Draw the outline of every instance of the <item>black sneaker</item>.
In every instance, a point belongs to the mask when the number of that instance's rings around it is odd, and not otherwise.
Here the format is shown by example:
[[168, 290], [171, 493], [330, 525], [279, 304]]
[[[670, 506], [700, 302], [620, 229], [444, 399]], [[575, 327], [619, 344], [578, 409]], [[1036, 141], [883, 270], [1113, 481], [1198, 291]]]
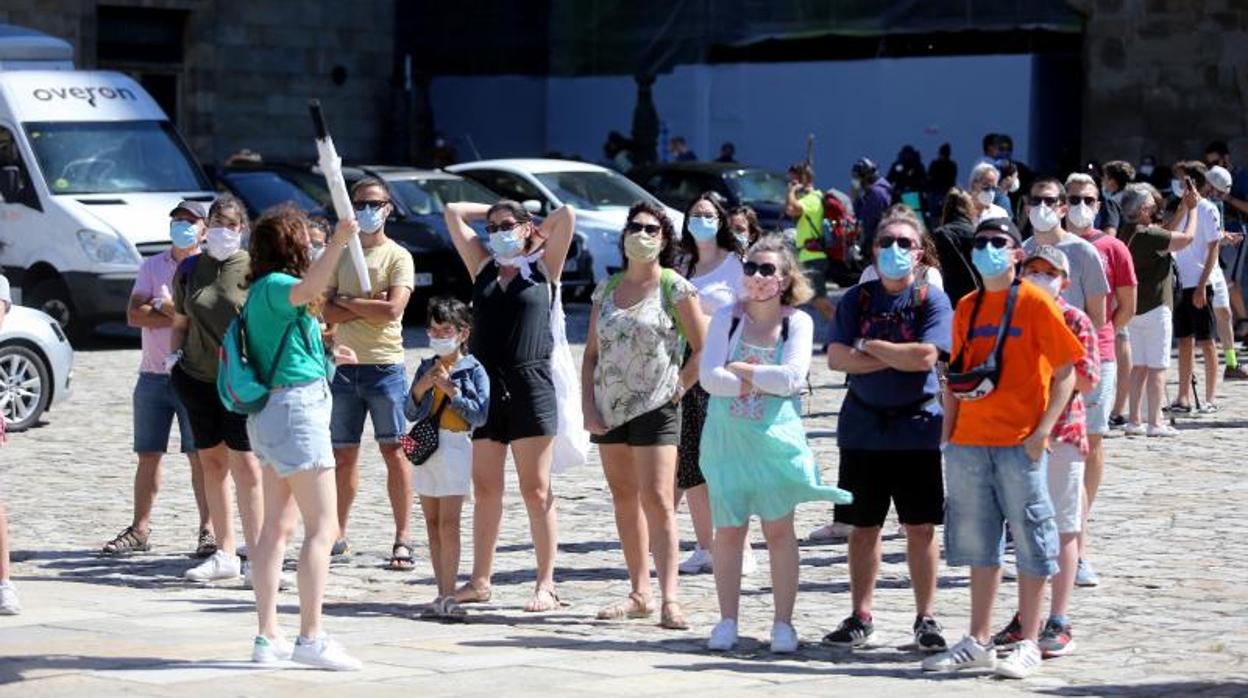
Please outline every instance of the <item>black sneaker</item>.
[[1110, 415], [1109, 421], [1109, 425], [1111, 428], [1118, 429], [1124, 428], [1128, 421], [1126, 416], [1118, 414]]
[[947, 644], [942, 634], [943, 628], [935, 619], [929, 616], [916, 617], [913, 628], [916, 647], [921, 651], [929, 653], [947, 650]]
[[873, 624], [870, 620], [864, 621], [855, 613], [843, 620], [836, 630], [826, 635], [822, 641], [824, 645], [839, 647], [856, 647], [865, 644], [873, 633]]
[[1006, 651], [1011, 649], [1024, 639], [1021, 630], [1021, 623], [1019, 615], [1016, 613], [1008, 625], [1002, 630], [993, 636], [991, 642], [994, 647], [999, 651]]

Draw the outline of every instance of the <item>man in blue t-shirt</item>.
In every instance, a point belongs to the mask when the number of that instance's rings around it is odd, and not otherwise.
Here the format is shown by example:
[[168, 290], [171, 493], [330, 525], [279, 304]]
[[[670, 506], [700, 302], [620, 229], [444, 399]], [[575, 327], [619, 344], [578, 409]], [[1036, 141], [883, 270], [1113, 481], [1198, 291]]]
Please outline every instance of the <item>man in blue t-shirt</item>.
[[837, 435], [840, 458], [838, 486], [854, 493], [854, 503], [835, 507], [834, 521], [853, 526], [848, 542], [853, 613], [823, 639], [825, 644], [850, 647], [865, 643], [873, 633], [872, 596], [881, 558], [881, 529], [892, 502], [906, 531], [908, 563], [916, 605], [916, 618], [913, 628], [916, 645], [923, 652], [943, 651], [947, 646], [933, 612], [939, 553], [934, 527], [943, 521], [944, 498], [940, 444], [943, 416], [936, 365], [950, 350], [953, 312], [947, 294], [926, 280], [927, 269], [920, 266], [922, 240], [918, 221], [908, 207], [894, 206], [885, 213], [871, 249], [880, 280], [858, 284], [844, 295], [837, 310], [828, 354], [829, 368], [848, 374], [848, 391], [839, 416]]

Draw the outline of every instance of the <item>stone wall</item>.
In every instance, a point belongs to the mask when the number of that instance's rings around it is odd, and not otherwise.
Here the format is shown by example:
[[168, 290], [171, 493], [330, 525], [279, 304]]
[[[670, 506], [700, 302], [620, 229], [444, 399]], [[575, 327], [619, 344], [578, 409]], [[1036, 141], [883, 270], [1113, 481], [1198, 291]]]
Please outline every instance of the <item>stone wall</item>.
[[1155, 154], [1163, 164], [1185, 157], [1200, 157], [1206, 144], [1215, 138], [1229, 142], [1236, 164], [1248, 164], [1248, 0], [1082, 0], [1073, 3], [1088, 15], [1085, 49], [1086, 80], [1082, 144], [1085, 157], [1122, 158], [1137, 162], [1142, 155]]
[[[393, 72], [394, 0], [354, 0], [344, 3], [261, 0], [110, 0], [105, 4], [188, 10], [186, 51], [179, 75], [179, 128], [203, 163], [219, 163], [239, 149], [248, 148], [270, 159], [315, 159], [307, 100], [316, 97], [322, 101], [340, 153], [349, 161], [374, 161], [387, 158], [389, 150], [387, 134]], [[74, 44], [78, 66], [95, 68], [96, 0], [5, 0], [0, 6], [0, 21], [30, 27], [67, 39]], [[346, 72], [340, 85], [332, 77], [337, 66]]]

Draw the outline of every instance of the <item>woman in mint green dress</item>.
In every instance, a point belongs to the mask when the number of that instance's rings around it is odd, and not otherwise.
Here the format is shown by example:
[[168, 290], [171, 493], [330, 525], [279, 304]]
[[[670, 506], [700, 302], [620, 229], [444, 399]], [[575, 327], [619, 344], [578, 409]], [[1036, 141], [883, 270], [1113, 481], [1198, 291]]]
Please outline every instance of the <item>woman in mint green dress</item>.
[[806, 381], [812, 349], [813, 322], [808, 315], [794, 307], [807, 301], [813, 294], [785, 240], [769, 236], [751, 247], [744, 265], [744, 292], [740, 302], [716, 312], [709, 328], [700, 366], [700, 381], [711, 396], [701, 443], [700, 465], [708, 484], [714, 531], [713, 564], [721, 616], [708, 641], [708, 649], [726, 651], [736, 645], [743, 541], [751, 515], [760, 517], [770, 556], [775, 611], [771, 642], [772, 652], [789, 653], [797, 650], [798, 638], [791, 621], [798, 583], [799, 556], [793, 521], [796, 504], [808, 501], [852, 502], [852, 494], [821, 482], [818, 467], [807, 443], [797, 396]]

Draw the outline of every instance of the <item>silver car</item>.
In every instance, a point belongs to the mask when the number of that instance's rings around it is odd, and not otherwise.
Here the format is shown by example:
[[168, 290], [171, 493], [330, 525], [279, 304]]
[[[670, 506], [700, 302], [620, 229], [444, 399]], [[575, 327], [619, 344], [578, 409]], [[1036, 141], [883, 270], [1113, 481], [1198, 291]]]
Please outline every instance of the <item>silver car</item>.
[[21, 431], [37, 423], [46, 410], [69, 397], [73, 360], [73, 350], [59, 324], [50, 316], [40, 311], [13, 304], [0, 328], [0, 405], [9, 431]]

